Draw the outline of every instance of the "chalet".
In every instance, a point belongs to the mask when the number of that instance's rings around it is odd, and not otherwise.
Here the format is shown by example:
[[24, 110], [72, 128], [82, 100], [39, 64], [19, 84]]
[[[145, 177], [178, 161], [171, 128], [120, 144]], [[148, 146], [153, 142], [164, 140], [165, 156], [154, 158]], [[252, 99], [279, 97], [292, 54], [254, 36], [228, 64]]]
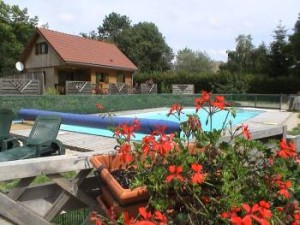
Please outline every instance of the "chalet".
[[95, 85], [94, 90], [101, 93], [105, 92], [109, 89], [109, 84], [125, 84], [131, 89], [133, 81], [133, 73], [138, 69], [114, 44], [85, 38], [42, 28], [37, 28], [35, 33], [23, 53], [21, 61], [24, 65], [25, 73], [41, 73], [43, 84], [45, 89], [53, 87], [59, 88], [64, 94], [66, 81], [86, 81]]

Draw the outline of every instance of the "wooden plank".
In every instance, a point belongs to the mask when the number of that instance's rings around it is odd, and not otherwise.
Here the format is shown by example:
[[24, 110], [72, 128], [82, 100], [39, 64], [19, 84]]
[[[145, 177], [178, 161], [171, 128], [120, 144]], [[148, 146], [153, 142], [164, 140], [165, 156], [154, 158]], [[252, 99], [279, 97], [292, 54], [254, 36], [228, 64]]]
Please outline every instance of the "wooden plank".
[[87, 155], [81, 154], [83, 155], [66, 155], [46, 157], [37, 158], [21, 160], [2, 162], [0, 164], [0, 181], [5, 181], [9, 180], [29, 177], [36, 176], [42, 174], [51, 174], [64, 172], [71, 171], [75, 171], [92, 168], [89, 158], [90, 158], [91, 154]]
[[86, 204], [88, 206], [92, 206], [96, 207], [98, 206], [95, 200], [82, 191], [78, 188], [85, 178], [91, 171], [91, 169], [87, 169], [89, 170], [83, 170], [79, 172], [72, 182], [68, 181], [59, 174], [55, 174], [49, 175], [48, 176], [64, 190], [57, 199], [54, 203], [50, 210], [49, 209], [48, 213], [43, 217], [48, 220], [52, 220], [58, 213], [60, 213], [64, 206], [70, 198], [70, 194]]
[[0, 217], [0, 224], [3, 225], [14, 225], [14, 223], [10, 222], [8, 219], [1, 216]]
[[0, 195], [0, 203], [1, 201], [0, 208], [0, 214], [4, 217], [12, 221], [17, 224], [44, 225], [51, 225], [51, 223], [44, 219], [39, 216], [31, 210], [21, 204], [14, 201], [1, 192]]
[[31, 183], [35, 178], [36, 177], [27, 177], [29, 178], [24, 178], [20, 180], [15, 188], [10, 191], [7, 195], [7, 196], [16, 201], [16, 199], [17, 201], [22, 194], [23, 194], [26, 189]]
[[[46, 200], [52, 203], [57, 199], [62, 190], [57, 184], [53, 183], [45, 183], [47, 184], [36, 185], [27, 187], [27, 188], [20, 198], [17, 200], [24, 202], [28, 201], [32, 201], [36, 199], [48, 199]], [[89, 193], [94, 196], [98, 195], [99, 187], [97, 178], [94, 176], [90, 176], [89, 174], [89, 176], [85, 178], [83, 182], [81, 183], [80, 188], [87, 191]], [[74, 198], [72, 198], [72, 202], [74, 200], [78, 201]], [[68, 208], [72, 206], [67, 206]]]
[[[284, 139], [286, 138], [286, 126], [274, 126], [274, 127], [258, 130], [251, 132], [251, 139], [254, 140], [258, 140], [266, 138], [271, 138], [269, 139], [276, 138], [278, 136], [279, 136]], [[230, 137], [229, 136], [225, 136], [221, 138], [220, 141], [229, 141], [230, 139]]]

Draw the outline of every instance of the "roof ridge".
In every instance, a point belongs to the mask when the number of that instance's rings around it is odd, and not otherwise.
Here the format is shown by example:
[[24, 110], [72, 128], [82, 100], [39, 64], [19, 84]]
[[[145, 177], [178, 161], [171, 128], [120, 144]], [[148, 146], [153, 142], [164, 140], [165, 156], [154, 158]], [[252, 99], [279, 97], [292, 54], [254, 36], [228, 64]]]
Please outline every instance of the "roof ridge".
[[109, 42], [103, 41], [105, 40], [100, 40], [88, 38], [83, 37], [79, 35], [71, 34], [60, 31], [58, 31], [46, 28], [38, 27], [36, 28], [41, 32], [43, 32], [43, 30], [48, 31], [55, 33], [57, 33], [61, 35], [72, 36], [72, 37], [81, 39], [86, 40], [98, 42], [105, 43], [103, 44], [108, 44], [116, 46], [116, 44]]

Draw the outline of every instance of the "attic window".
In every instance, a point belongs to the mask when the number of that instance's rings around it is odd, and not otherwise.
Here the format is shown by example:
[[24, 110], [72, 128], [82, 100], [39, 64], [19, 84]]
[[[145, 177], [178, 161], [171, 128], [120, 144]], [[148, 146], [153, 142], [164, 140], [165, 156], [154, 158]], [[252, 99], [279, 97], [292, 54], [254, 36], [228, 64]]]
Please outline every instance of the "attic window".
[[48, 52], [48, 44], [45, 42], [39, 42], [41, 43], [37, 43], [35, 46], [35, 53], [36, 55], [43, 54], [47, 54]]

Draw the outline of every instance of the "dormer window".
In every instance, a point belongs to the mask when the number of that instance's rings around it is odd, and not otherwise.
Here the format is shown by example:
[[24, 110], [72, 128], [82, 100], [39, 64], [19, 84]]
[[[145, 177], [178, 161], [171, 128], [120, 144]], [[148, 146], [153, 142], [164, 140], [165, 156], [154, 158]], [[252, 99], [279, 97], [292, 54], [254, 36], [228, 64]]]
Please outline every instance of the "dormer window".
[[39, 42], [41, 43], [37, 43], [35, 46], [35, 53], [36, 55], [43, 54], [47, 54], [48, 52], [48, 44], [45, 42]]

